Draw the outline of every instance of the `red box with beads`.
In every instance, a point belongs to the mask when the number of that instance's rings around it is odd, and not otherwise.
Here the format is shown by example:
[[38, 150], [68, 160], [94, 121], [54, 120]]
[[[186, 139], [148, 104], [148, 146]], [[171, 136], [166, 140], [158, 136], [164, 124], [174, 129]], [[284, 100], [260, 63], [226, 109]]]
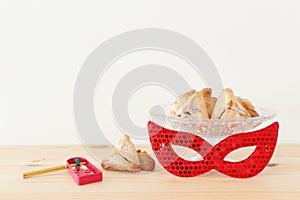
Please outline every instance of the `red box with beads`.
[[81, 166], [77, 168], [73, 166], [72, 168], [72, 164], [75, 164], [75, 158], [71, 158], [67, 160], [67, 168], [69, 172], [73, 178], [75, 182], [79, 185], [83, 185], [91, 183], [96, 182], [102, 181], [103, 175], [102, 177], [102, 172], [92, 164], [86, 159], [81, 157], [76, 157], [79, 159], [80, 163], [84, 163], [85, 162], [86, 164]]

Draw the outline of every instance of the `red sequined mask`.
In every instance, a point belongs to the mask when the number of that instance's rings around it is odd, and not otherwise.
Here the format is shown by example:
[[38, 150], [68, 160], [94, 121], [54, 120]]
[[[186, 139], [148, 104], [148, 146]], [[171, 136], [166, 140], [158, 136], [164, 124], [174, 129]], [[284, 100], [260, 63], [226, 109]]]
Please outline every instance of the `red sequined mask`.
[[[200, 175], [214, 169], [229, 176], [237, 178], [247, 178], [255, 176], [265, 168], [273, 154], [277, 141], [279, 124], [276, 122], [265, 128], [257, 131], [235, 134], [224, 139], [214, 146], [213, 146], [201, 137], [194, 134], [166, 129], [150, 121], [148, 124], [148, 129], [150, 137], [150, 141], [154, 152], [161, 165], [170, 173], [182, 177], [191, 177]], [[244, 160], [236, 162], [225, 161], [224, 158], [231, 152], [237, 149], [249, 146], [256, 146], [255, 150], [249, 157]], [[204, 159], [200, 161], [189, 161], [179, 157], [171, 146], [176, 145], [186, 147], [192, 149], [200, 154]]]

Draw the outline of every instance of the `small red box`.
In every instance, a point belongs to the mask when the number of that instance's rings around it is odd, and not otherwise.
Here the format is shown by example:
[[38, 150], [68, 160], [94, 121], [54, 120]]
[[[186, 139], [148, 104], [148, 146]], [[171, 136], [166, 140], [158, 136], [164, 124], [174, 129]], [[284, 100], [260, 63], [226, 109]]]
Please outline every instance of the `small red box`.
[[[86, 159], [81, 157], [76, 157], [79, 159], [80, 163], [85, 162], [86, 164], [81, 166], [78, 171], [71, 165], [75, 163], [75, 158], [71, 158], [67, 160], [67, 168], [69, 172], [73, 178], [75, 182], [79, 185], [83, 185], [96, 182], [102, 181], [103, 175], [102, 177], [102, 172], [92, 164]], [[82, 169], [85, 165], [86, 169]]]

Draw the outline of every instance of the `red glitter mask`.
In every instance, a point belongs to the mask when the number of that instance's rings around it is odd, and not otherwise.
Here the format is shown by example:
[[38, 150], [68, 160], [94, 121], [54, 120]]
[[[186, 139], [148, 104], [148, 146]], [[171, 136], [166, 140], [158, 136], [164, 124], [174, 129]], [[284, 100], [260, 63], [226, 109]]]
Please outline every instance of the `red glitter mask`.
[[[154, 152], [161, 165], [170, 173], [182, 177], [191, 177], [200, 175], [214, 169], [229, 176], [237, 178], [247, 178], [255, 176], [265, 168], [273, 154], [277, 141], [279, 124], [276, 122], [267, 127], [257, 131], [235, 134], [224, 139], [214, 146], [213, 146], [201, 137], [194, 134], [166, 129], [158, 125], [151, 121], [148, 124], [148, 129], [150, 137], [150, 141]], [[225, 161], [224, 158], [231, 152], [237, 149], [249, 146], [256, 146], [254, 152], [247, 158], [241, 161], [235, 162]], [[192, 149], [200, 154], [204, 159], [200, 161], [189, 161], [179, 157], [171, 146], [176, 145], [186, 147]]]

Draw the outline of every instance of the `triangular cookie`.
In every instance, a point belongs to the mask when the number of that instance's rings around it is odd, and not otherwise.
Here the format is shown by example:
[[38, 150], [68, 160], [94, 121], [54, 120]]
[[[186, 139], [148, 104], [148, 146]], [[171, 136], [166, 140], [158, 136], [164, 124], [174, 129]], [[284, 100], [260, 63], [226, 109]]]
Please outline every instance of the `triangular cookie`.
[[237, 99], [249, 113], [251, 116], [252, 117], [256, 117], [260, 115], [256, 112], [254, 107], [252, 103], [247, 99], [243, 99], [239, 97], [237, 97]]
[[252, 117], [249, 113], [243, 106], [236, 98], [234, 95], [232, 90], [228, 88], [227, 88], [223, 90], [221, 94], [218, 98], [211, 117], [213, 119], [222, 119], [231, 120]]
[[209, 88], [205, 88], [199, 92], [196, 93], [197, 104], [199, 117], [202, 119], [209, 119], [209, 115], [208, 108], [210, 107], [211, 101], [210, 103], [211, 97], [211, 89]]
[[216, 97], [212, 97], [205, 100], [206, 102], [208, 115], [210, 119], [212, 114], [212, 113], [216, 103], [217, 99]]
[[140, 163], [138, 155], [136, 151], [135, 145], [132, 143], [128, 135], [124, 135], [124, 137], [120, 139], [111, 155], [109, 155], [109, 157], [102, 160], [101, 165], [104, 169], [110, 170], [129, 171], [133, 172], [140, 171]]
[[195, 98], [194, 94], [197, 92], [194, 90], [192, 90], [185, 93], [184, 93], [176, 98], [172, 106], [171, 107], [171, 115], [179, 117], [181, 117], [187, 109], [187, 108], [193, 100]]
[[207, 112], [207, 107], [210, 102], [208, 102], [208, 98], [210, 101], [211, 97], [211, 89], [205, 87], [202, 91], [198, 92], [194, 90], [192, 90], [183, 94], [178, 97], [177, 97], [175, 101], [171, 107], [171, 115], [179, 117], [187, 117], [203, 119], [209, 119], [208, 110]]
[[146, 151], [141, 151], [140, 149], [138, 150], [137, 151], [140, 163], [140, 166], [142, 170], [149, 171], [153, 171], [155, 167], [155, 162], [152, 158]]

